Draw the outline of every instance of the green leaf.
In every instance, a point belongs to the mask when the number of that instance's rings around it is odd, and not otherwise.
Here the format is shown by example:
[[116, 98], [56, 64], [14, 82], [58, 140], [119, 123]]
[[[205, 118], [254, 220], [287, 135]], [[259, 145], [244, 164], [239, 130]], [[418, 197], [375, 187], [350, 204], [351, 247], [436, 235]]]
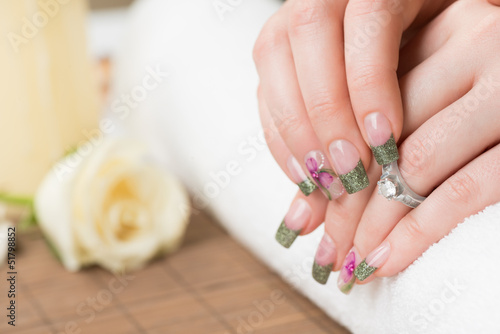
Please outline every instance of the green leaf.
[[325, 172], [333, 176], [337, 177], [337, 174], [331, 169], [325, 168], [323, 168], [318, 171], [319, 173], [324, 172]]
[[330, 192], [318, 181], [317, 183], [320, 188], [325, 192], [329, 200], [333, 200], [332, 199]]
[[37, 226], [37, 219], [34, 207], [34, 200], [32, 197], [24, 196], [19, 196], [11, 195], [4, 193], [0, 193], [0, 201], [8, 205], [11, 205], [25, 207], [28, 209], [28, 213], [26, 217], [23, 218], [19, 224], [19, 229], [22, 231], [28, 229], [32, 227]]
[[31, 206], [29, 210], [29, 214], [19, 223], [19, 228], [22, 232], [23, 231], [36, 226], [38, 225], [38, 221], [36, 215], [36, 213], [33, 206]]
[[5, 202], [3, 203], [19, 206], [33, 206], [34, 200], [32, 197], [11, 195], [4, 193], [0, 193], [0, 202]]

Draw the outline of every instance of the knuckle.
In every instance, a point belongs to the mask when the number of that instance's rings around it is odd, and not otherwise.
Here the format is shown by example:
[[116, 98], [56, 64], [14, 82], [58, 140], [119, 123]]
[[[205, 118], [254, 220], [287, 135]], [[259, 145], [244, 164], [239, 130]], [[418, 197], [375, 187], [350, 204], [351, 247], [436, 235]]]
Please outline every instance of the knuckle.
[[470, 203], [475, 197], [479, 195], [479, 188], [475, 178], [466, 171], [461, 171], [451, 177], [448, 181], [443, 184], [443, 188], [444, 194], [449, 200], [454, 201], [466, 203]]
[[322, 0], [303, 0], [299, 1], [296, 1], [293, 6], [290, 13], [289, 23], [290, 33], [294, 34], [298, 34], [302, 33], [304, 29], [308, 30], [312, 27], [321, 27], [321, 25], [327, 18], [328, 13], [326, 1]]
[[252, 56], [253, 54], [254, 63], [258, 64], [265, 58], [270, 55], [274, 53], [276, 50], [287, 42], [287, 37], [286, 32], [282, 29], [275, 27], [264, 28], [254, 45]]
[[349, 1], [346, 11], [346, 22], [353, 23], [357, 23], [356, 26], [376, 23], [381, 26], [385, 26], [391, 24], [404, 24], [404, 10], [408, 2], [407, 0], [355, 0], [353, 1]]
[[424, 222], [417, 220], [410, 212], [404, 219], [403, 228], [404, 226], [404, 233], [406, 238], [409, 242], [417, 240], [426, 240], [428, 232], [423, 223]]
[[286, 142], [289, 138], [297, 136], [297, 133], [301, 133], [300, 129], [304, 126], [302, 120], [296, 115], [287, 115], [283, 117], [274, 118], [275, 124], [279, 132]]
[[373, 15], [373, 13], [380, 11], [388, 5], [388, 0], [357, 0], [355, 1], [350, 1], [347, 8], [346, 13], [346, 18], [353, 18], [364, 17], [368, 15]]
[[363, 91], [375, 89], [379, 87], [385, 80], [384, 69], [380, 66], [375, 64], [366, 65], [357, 67], [349, 66], [348, 76], [349, 84], [350, 89], [357, 91]]
[[435, 149], [435, 145], [431, 138], [425, 137], [423, 138], [419, 137], [415, 137], [404, 142], [400, 149], [400, 153], [399, 168], [403, 178], [422, 177], [432, 166]]
[[317, 94], [309, 99], [307, 103], [307, 107], [308, 113], [310, 119], [313, 124], [323, 124], [323, 126], [329, 126], [327, 124], [337, 120], [336, 119], [340, 116], [340, 112], [346, 108], [346, 102], [342, 99], [335, 99], [331, 93], [324, 92], [326, 93]]

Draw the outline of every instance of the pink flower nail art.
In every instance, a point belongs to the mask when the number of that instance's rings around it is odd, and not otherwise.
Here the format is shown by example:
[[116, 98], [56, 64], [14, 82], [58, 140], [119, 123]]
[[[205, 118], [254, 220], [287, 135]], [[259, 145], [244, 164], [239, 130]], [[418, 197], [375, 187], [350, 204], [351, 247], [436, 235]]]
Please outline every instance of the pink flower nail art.
[[355, 261], [356, 259], [354, 252], [351, 251], [347, 256], [345, 260], [344, 264], [341, 270], [340, 275], [341, 278], [344, 283], [347, 283], [353, 278], [356, 265]]
[[312, 178], [318, 186], [323, 192], [327, 197], [330, 200], [337, 198], [343, 194], [344, 189], [340, 180], [335, 173], [327, 164], [325, 156], [319, 151], [310, 151], [306, 156], [305, 164]]
[[354, 274], [356, 267], [359, 263], [359, 256], [354, 246], [349, 252], [344, 261], [339, 275], [337, 284], [340, 291], [345, 294], [349, 294], [353, 287], [356, 280], [356, 278]]

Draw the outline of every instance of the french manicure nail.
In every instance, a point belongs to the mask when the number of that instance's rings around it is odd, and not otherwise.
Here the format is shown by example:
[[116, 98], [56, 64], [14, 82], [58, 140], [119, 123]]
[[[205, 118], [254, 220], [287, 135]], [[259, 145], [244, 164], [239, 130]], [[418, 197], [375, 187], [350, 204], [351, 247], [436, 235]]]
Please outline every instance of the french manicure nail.
[[358, 151], [356, 147], [350, 142], [346, 140], [336, 140], [330, 144], [329, 149], [333, 164], [335, 169], [339, 175], [339, 178], [348, 194], [353, 194], [365, 188], [369, 185], [369, 181]]
[[371, 149], [376, 160], [379, 165], [388, 164], [399, 159], [399, 155], [396, 143], [392, 131], [391, 126], [387, 118], [381, 112], [375, 112], [365, 116], [364, 123]]
[[317, 187], [313, 181], [308, 177], [306, 175], [297, 160], [292, 156], [290, 156], [287, 162], [287, 166], [293, 180], [297, 185], [304, 195], [306, 196], [310, 195], [313, 191], [317, 189]]
[[308, 170], [312, 178], [316, 184], [322, 191], [326, 197], [330, 200], [336, 199], [341, 196], [344, 192], [344, 188], [340, 180], [336, 174], [333, 170], [329, 165], [327, 160], [324, 154], [320, 151], [310, 151], [305, 157], [305, 163]]
[[342, 266], [337, 283], [339, 290], [345, 294], [349, 294], [353, 287], [357, 277], [354, 276], [354, 271], [360, 260], [359, 254], [354, 246], [349, 252], [346, 257]]
[[321, 284], [326, 284], [330, 275], [332, 271], [337, 254], [335, 245], [332, 239], [325, 233], [318, 247], [315, 257], [312, 274], [314, 279]]
[[307, 202], [303, 199], [299, 198], [293, 202], [288, 212], [282, 222], [276, 234], [275, 238], [280, 244], [286, 248], [289, 248], [293, 243], [302, 230], [310, 220], [312, 212], [311, 208]]
[[386, 241], [368, 255], [365, 260], [362, 261], [356, 268], [354, 272], [355, 276], [361, 281], [363, 281], [370, 276], [381, 266], [386, 262], [390, 254], [390, 244]]

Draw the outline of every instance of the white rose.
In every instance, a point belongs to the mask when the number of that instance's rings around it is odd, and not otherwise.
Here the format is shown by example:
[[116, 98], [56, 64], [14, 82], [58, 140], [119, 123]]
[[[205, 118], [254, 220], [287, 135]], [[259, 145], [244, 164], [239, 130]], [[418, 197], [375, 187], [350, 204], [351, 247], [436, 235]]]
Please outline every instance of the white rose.
[[[90, 142], [87, 147], [67, 157], [54, 167], [43, 181], [35, 197], [35, 209], [40, 227], [59, 255], [63, 264], [68, 270], [75, 271], [86, 265], [97, 264], [113, 272], [124, 272], [139, 268], [156, 255], [174, 251], [180, 244], [186, 228], [189, 216], [189, 200], [186, 192], [178, 180], [157, 166], [149, 158], [144, 149], [135, 142], [118, 138], [107, 138], [94, 148]], [[79, 160], [86, 152], [86, 156]]]

